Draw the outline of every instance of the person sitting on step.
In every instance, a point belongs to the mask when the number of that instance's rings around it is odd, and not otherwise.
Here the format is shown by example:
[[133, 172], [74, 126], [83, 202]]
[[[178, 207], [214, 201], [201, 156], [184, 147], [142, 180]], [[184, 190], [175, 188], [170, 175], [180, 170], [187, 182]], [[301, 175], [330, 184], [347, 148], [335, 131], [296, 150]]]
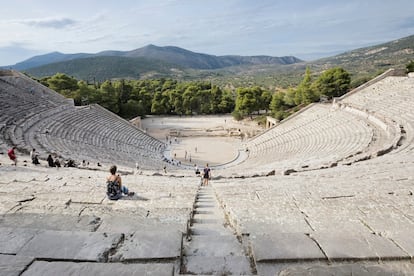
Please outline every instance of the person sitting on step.
[[110, 168], [110, 174], [107, 178], [107, 194], [108, 198], [112, 200], [116, 200], [122, 197], [122, 194], [130, 196], [134, 195], [134, 192], [129, 192], [128, 188], [126, 186], [122, 185], [122, 180], [119, 174], [116, 174], [117, 170], [117, 169], [116, 165], [112, 165]]

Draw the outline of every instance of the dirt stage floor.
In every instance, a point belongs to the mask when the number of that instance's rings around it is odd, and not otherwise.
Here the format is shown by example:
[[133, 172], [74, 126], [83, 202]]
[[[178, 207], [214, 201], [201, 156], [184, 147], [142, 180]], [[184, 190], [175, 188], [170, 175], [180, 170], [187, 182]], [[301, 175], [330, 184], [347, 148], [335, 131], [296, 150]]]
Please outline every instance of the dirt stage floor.
[[201, 167], [208, 163], [213, 166], [230, 162], [237, 157], [239, 149], [243, 149], [243, 142], [247, 139], [264, 131], [255, 121], [236, 121], [229, 115], [223, 115], [221, 116], [190, 116], [160, 117], [152, 116], [142, 120], [142, 128], [150, 135], [170, 144], [170, 157], [185, 164], [196, 164]]

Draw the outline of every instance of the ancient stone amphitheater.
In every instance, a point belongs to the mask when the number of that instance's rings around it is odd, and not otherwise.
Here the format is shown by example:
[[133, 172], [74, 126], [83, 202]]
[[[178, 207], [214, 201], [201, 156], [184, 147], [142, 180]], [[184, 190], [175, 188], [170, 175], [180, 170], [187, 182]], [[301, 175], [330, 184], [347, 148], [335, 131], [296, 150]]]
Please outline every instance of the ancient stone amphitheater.
[[[0, 74], [0, 214], [0, 275], [290, 275], [414, 275], [414, 235], [414, 78], [400, 75], [391, 70], [329, 104], [314, 104], [263, 133], [248, 140], [245, 145], [243, 159], [216, 170], [210, 186], [201, 186], [192, 172], [164, 162], [165, 144], [97, 105], [75, 107], [73, 102], [17, 72], [4, 70]], [[112, 202], [106, 198], [104, 181], [108, 166], [113, 163], [120, 164], [124, 182], [138, 195]], [[43, 159], [51, 152], [63, 159], [94, 160], [103, 166], [92, 165], [87, 168], [51, 168], [29, 164], [27, 153], [35, 147]], [[11, 166], [5, 151], [12, 146], [18, 147], [18, 166]], [[135, 163], [140, 163], [141, 175], [134, 172]], [[161, 172], [165, 165], [170, 177], [163, 176]]]

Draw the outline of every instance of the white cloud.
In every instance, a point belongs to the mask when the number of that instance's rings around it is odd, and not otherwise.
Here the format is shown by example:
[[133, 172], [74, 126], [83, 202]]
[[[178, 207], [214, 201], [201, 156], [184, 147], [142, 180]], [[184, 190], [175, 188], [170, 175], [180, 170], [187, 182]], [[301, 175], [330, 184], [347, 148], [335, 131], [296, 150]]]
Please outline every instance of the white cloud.
[[77, 23], [77, 21], [69, 18], [43, 18], [41, 19], [28, 19], [24, 20], [16, 21], [16, 23], [24, 24], [24, 25], [37, 27], [44, 28], [49, 28], [60, 29], [65, 28], [69, 26], [71, 26]]

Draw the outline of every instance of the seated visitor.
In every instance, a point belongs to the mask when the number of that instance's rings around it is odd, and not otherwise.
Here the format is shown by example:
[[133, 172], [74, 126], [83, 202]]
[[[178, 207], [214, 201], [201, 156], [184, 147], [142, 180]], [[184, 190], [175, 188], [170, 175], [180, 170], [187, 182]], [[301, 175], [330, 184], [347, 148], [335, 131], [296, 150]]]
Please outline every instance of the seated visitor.
[[57, 157], [54, 161], [54, 165], [59, 168], [61, 167], [61, 164], [58, 158]]
[[66, 161], [64, 165], [64, 167], [76, 167], [75, 161], [71, 159], [70, 159], [66, 160]]
[[49, 154], [47, 160], [49, 168], [50, 167], [55, 167], [55, 163], [52, 156], [50, 155], [52, 154]]
[[118, 175], [116, 174], [117, 170], [117, 168], [114, 164], [112, 167], [111, 165], [110, 170], [109, 170], [111, 174], [107, 177], [107, 195], [110, 200], [116, 200], [122, 197], [123, 193], [125, 195], [131, 196], [134, 195], [134, 192], [129, 192], [128, 188], [126, 186], [122, 185], [122, 180], [119, 174]]
[[38, 156], [35, 149], [34, 150], [34, 147], [30, 153], [30, 159], [31, 159], [33, 164], [38, 165], [36, 164], [40, 164], [39, 159], [38, 161]]

